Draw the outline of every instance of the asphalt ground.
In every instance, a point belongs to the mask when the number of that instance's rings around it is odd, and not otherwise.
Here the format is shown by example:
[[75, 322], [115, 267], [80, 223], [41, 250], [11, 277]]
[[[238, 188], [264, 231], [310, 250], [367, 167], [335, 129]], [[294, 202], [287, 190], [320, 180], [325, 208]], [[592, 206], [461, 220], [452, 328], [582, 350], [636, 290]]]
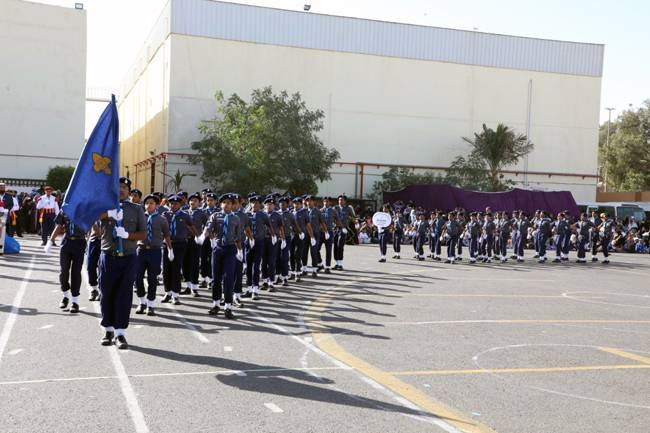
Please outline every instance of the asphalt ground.
[[35, 236], [21, 240], [22, 254], [0, 257], [0, 424], [2, 432], [355, 432], [648, 433], [650, 427], [650, 256], [614, 254], [611, 264], [537, 263], [445, 264], [412, 260], [410, 246], [405, 246], [401, 259], [379, 264], [377, 246], [346, 247], [346, 271], [305, 279], [236, 310], [236, 321], [206, 315], [210, 304], [205, 288], [200, 298], [183, 297], [181, 306], [158, 307], [156, 318], [132, 314], [127, 336], [131, 348], [125, 351], [100, 346], [99, 303], [87, 301], [87, 291], [82, 286], [81, 313], [75, 314], [59, 310], [58, 249], [47, 257]]

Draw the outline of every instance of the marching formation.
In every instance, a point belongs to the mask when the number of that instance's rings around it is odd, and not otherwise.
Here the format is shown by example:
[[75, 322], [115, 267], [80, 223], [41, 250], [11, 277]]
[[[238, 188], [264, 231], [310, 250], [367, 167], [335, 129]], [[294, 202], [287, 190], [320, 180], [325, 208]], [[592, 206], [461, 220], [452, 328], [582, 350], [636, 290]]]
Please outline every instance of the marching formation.
[[[102, 317], [101, 325], [106, 329], [101, 345], [115, 345], [122, 350], [128, 348], [125, 332], [129, 324], [134, 289], [138, 300], [135, 314], [156, 315], [156, 295], [162, 294], [161, 303], [181, 304], [181, 295], [202, 296], [199, 289], [207, 288], [213, 303], [207, 314], [215, 316], [222, 310], [226, 319], [234, 319], [233, 307], [242, 307], [246, 297], [252, 301], [260, 300], [261, 290], [276, 291], [279, 286], [284, 287], [306, 275], [317, 278], [319, 272], [330, 273], [332, 269], [342, 271], [346, 236], [351, 227], [359, 227], [355, 213], [344, 195], [323, 198], [322, 202], [309, 195], [288, 198], [276, 192], [265, 196], [253, 192], [244, 197], [236, 193], [215, 194], [209, 189], [190, 195], [182, 192], [166, 197], [156, 192], [142, 197], [142, 192], [131, 188], [131, 181], [123, 176], [120, 180], [120, 208], [107, 210], [87, 233], [72, 222], [63, 211], [55, 212], [52, 231], [44, 231], [45, 252], [50, 253], [57, 237], [63, 235], [60, 253], [60, 282], [63, 295], [59, 307], [74, 313], [78, 312], [83, 265], [85, 261], [89, 286], [89, 301], [100, 301]], [[163, 285], [164, 293], [159, 293], [158, 285]], [[320, 252], [325, 249], [324, 260]]]
[[[558, 213], [554, 221], [545, 210], [536, 211], [532, 217], [521, 211], [493, 213], [489, 207], [483, 212], [470, 212], [468, 220], [462, 210], [447, 212], [433, 211], [427, 219], [426, 212], [406, 209], [396, 206], [393, 211], [389, 205], [385, 205], [381, 211], [391, 215], [390, 222], [383, 227], [378, 227], [380, 254], [379, 262], [386, 262], [387, 246], [391, 237], [394, 250], [393, 258], [399, 259], [401, 255], [401, 245], [405, 240], [413, 244], [416, 259], [422, 261], [429, 257], [436, 261], [443, 261], [442, 250], [446, 249], [446, 263], [452, 264], [462, 259], [463, 246], [467, 247], [469, 263], [491, 263], [493, 259], [504, 263], [508, 261], [507, 248], [512, 248], [513, 254], [509, 257], [523, 263], [525, 248], [535, 249], [535, 257], [541, 264], [548, 260], [547, 251], [551, 248], [555, 250], [554, 263], [568, 262], [571, 248], [577, 251], [576, 263], [586, 263], [587, 251], [591, 251], [591, 262], [598, 262], [597, 252], [602, 250], [604, 264], [609, 263], [609, 246], [617, 223], [604, 212], [599, 215], [594, 211], [590, 217], [585, 213], [574, 219], [567, 211]], [[425, 248], [429, 253], [425, 258]]]

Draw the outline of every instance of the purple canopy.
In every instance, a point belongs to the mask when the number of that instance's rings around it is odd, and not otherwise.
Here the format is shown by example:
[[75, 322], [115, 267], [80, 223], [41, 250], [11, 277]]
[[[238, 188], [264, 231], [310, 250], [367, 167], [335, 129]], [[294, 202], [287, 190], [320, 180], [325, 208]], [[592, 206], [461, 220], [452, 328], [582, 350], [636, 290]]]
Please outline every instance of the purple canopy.
[[516, 189], [505, 192], [479, 192], [466, 190], [448, 185], [438, 184], [430, 185], [413, 185], [399, 191], [383, 192], [384, 203], [393, 203], [400, 200], [406, 203], [411, 201], [428, 211], [438, 209], [445, 211], [460, 207], [468, 211], [484, 211], [488, 206], [494, 211], [505, 211], [522, 210], [532, 215], [537, 210], [545, 210], [553, 214], [567, 210], [574, 216], [579, 214], [579, 209], [570, 191], [555, 191], [551, 192]]

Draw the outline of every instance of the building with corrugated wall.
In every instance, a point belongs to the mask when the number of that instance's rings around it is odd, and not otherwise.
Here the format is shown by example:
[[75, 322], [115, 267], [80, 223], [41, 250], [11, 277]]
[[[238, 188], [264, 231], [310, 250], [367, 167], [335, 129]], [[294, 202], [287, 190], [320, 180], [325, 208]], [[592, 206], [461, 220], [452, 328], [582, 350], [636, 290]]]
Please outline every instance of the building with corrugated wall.
[[[571, 190], [577, 200], [594, 200], [596, 195], [599, 112], [604, 45], [566, 42], [358, 19], [203, 0], [169, 0], [125, 81], [119, 108], [121, 117], [122, 161], [140, 188], [162, 190], [175, 170], [200, 173], [200, 167], [189, 166], [182, 157], [191, 152], [191, 143], [201, 138], [196, 126], [216, 115], [215, 91], [247, 97], [253, 89], [271, 85], [275, 91], [300, 92], [310, 108], [323, 110], [326, 115], [321, 137], [326, 146], [338, 149], [342, 157], [332, 170], [332, 180], [320, 185], [320, 194], [346, 193], [357, 198], [367, 193], [376, 179], [392, 165], [443, 171], [457, 155], [466, 153], [470, 146], [461, 140], [480, 130], [483, 123], [494, 128], [499, 121], [529, 136], [536, 148], [525, 161], [503, 173], [521, 186], [545, 190]], [[186, 191], [202, 187], [199, 176], [183, 180]]]
[[13, 188], [28, 190], [39, 185], [46, 176], [49, 168], [58, 165], [75, 166], [84, 144], [86, 65], [86, 11], [19, 0], [1, 0], [0, 8], [0, 179]]

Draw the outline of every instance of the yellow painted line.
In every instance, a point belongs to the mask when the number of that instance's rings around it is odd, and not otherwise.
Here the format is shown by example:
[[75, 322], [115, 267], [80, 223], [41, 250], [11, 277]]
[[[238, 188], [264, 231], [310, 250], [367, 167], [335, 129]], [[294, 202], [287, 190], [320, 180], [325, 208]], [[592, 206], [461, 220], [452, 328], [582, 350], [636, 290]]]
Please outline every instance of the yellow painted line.
[[553, 367], [531, 368], [513, 368], [491, 369], [472, 369], [450, 370], [436, 370], [414, 371], [393, 372], [389, 374], [399, 376], [426, 376], [449, 375], [484, 374], [538, 373], [557, 372], [594, 371], [595, 370], [611, 370], [634, 369], [650, 369], [650, 365], [631, 365], [626, 364], [622, 365], [581, 366], [571, 367]]
[[608, 353], [622, 357], [627, 359], [634, 360], [647, 365], [650, 366], [650, 358], [632, 353], [627, 352], [619, 349], [603, 347], [599, 347], [599, 350]]
[[[367, 377], [372, 379], [386, 388], [410, 401], [425, 411], [430, 413], [466, 433], [496, 433], [494, 430], [467, 417], [458, 411], [436, 400], [414, 387], [402, 381], [390, 373], [386, 372], [351, 354], [338, 344], [325, 328], [324, 332], [320, 332], [320, 322], [306, 320], [307, 325], [312, 333], [313, 342], [322, 350], [329, 355], [352, 368]], [[309, 308], [308, 312], [320, 317], [333, 297], [333, 292], [326, 293]]]
[[478, 319], [476, 320], [458, 320], [436, 321], [392, 322], [377, 322], [377, 324], [389, 326], [421, 325], [438, 324], [442, 325], [449, 324], [555, 324], [570, 323], [603, 324], [650, 324], [650, 321], [644, 320], [574, 320], [552, 319], [545, 320], [503, 319], [486, 319], [482, 320]]

